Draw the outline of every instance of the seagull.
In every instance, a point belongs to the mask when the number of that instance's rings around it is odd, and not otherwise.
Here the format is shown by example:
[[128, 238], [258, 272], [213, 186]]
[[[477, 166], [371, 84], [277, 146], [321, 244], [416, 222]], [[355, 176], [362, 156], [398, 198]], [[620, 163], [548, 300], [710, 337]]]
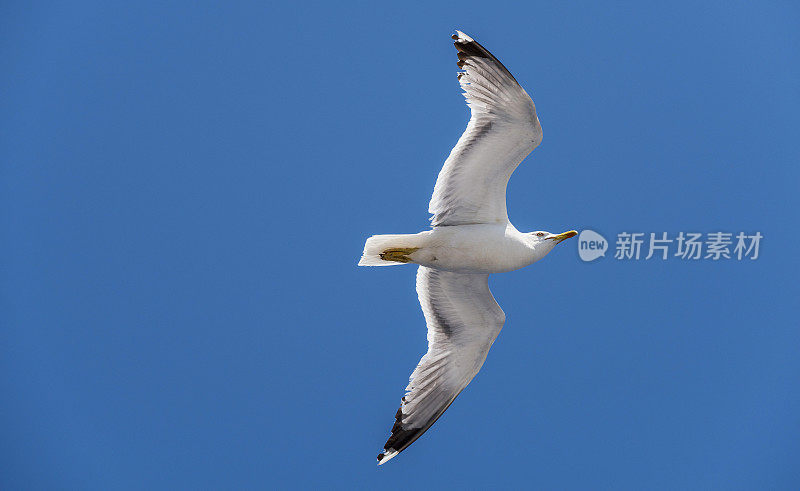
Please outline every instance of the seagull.
[[498, 59], [472, 38], [460, 31], [451, 36], [458, 53], [458, 79], [471, 112], [467, 127], [446, 160], [438, 176], [429, 206], [431, 229], [415, 234], [375, 235], [367, 239], [359, 266], [418, 265], [416, 289], [427, 326], [428, 349], [412, 373], [389, 437], [378, 457], [378, 465], [384, 464], [412, 444], [433, 425], [480, 370], [505, 321], [505, 315], [488, 288], [488, 274], [512, 271], [529, 265], [543, 258], [560, 242], [578, 234], [573, 230], [559, 234], [540, 231], [521, 233], [509, 222], [506, 206], [506, 187], [511, 174], [522, 161], [542, 141], [542, 131], [532, 99]]

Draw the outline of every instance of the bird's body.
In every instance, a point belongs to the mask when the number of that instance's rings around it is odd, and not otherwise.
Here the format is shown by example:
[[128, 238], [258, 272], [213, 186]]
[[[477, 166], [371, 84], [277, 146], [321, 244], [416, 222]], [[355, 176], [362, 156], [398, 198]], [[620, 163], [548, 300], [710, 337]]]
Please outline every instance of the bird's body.
[[464, 33], [457, 31], [453, 38], [458, 52], [459, 79], [472, 114], [467, 127], [440, 171], [429, 206], [432, 230], [414, 234], [378, 235], [368, 238], [359, 265], [363, 266], [418, 265], [416, 288], [428, 329], [428, 349], [411, 376], [390, 436], [377, 462], [383, 464], [409, 446], [437, 420], [479, 371], [492, 344], [503, 326], [505, 315], [488, 288], [488, 274], [512, 271], [532, 264], [546, 255], [560, 242], [577, 234], [574, 230], [557, 235], [542, 231], [521, 233], [509, 222], [506, 210], [506, 189], [511, 173], [542, 140], [542, 132], [533, 102], [507, 69], [488, 51]]
[[[409, 261], [422, 266], [458, 273], [499, 273], [512, 271], [529, 265], [543, 257], [551, 248], [548, 243], [530, 239], [530, 234], [522, 234], [511, 223], [505, 224], [481, 224], [435, 227], [431, 230], [411, 235], [389, 236], [375, 236], [369, 239], [365, 247], [365, 257], [377, 257], [376, 265], [391, 265], [398, 262], [390, 262], [380, 259], [380, 253], [393, 249], [417, 249], [407, 254]], [[361, 265], [370, 265], [365, 258]]]

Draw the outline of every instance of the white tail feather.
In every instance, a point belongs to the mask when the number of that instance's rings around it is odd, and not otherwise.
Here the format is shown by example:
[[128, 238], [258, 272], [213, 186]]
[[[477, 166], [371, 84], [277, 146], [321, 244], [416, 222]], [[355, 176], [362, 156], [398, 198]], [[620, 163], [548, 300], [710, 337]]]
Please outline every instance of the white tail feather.
[[358, 264], [360, 266], [386, 266], [401, 265], [405, 263], [393, 261], [384, 261], [379, 255], [388, 249], [397, 248], [405, 248], [418, 247], [419, 241], [419, 234], [387, 234], [385, 235], [375, 235], [368, 238], [366, 242], [362, 256]]

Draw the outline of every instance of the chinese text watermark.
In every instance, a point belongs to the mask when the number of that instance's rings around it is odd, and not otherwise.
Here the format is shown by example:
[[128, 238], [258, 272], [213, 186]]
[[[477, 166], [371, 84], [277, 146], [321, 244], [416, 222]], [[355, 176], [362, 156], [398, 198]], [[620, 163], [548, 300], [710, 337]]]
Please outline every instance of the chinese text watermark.
[[[688, 261], [699, 260], [735, 260], [740, 261], [744, 259], [755, 260], [759, 257], [759, 248], [763, 236], [759, 231], [752, 234], [741, 232], [735, 233], [721, 232], [702, 233], [694, 232], [681, 232], [671, 236], [666, 232], [655, 233], [633, 232], [622, 232], [616, 235], [614, 258], [618, 260], [666, 260], [672, 258]], [[583, 230], [578, 239], [579, 256], [584, 261], [591, 261], [604, 256], [610, 246], [603, 236], [591, 230]]]

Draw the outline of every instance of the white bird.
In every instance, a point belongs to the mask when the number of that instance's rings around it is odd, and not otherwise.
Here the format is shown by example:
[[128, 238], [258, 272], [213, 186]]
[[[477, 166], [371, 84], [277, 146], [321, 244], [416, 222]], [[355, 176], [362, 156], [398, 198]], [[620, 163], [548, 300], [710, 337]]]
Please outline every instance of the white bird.
[[578, 234], [573, 230], [558, 235], [543, 231], [521, 233], [509, 222], [506, 209], [506, 187], [512, 172], [542, 140], [542, 131], [533, 102], [511, 74], [490, 52], [460, 30], [453, 37], [458, 53], [459, 81], [472, 115], [468, 125], [440, 171], [429, 206], [433, 230], [408, 235], [379, 235], [368, 237], [359, 266], [386, 266], [413, 263], [419, 265], [416, 282], [418, 296], [428, 328], [428, 350], [412, 374], [388, 440], [378, 458], [379, 465], [391, 459], [410, 445], [432, 426], [479, 371], [490, 348], [504, 324], [505, 316], [488, 287], [488, 274], [511, 271], [530, 265], [547, 255], [557, 243]]

